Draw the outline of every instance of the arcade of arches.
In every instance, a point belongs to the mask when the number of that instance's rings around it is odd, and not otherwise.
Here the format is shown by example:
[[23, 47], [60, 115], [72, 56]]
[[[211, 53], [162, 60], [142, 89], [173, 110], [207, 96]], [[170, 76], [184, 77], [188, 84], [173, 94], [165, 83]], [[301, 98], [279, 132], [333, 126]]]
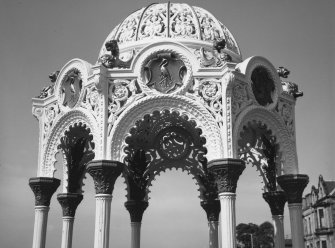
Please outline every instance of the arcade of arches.
[[71, 248], [74, 218], [76, 210], [83, 198], [82, 182], [86, 172], [93, 178], [96, 194], [96, 206], [94, 248], [109, 248], [110, 208], [115, 180], [120, 176], [124, 177], [127, 188], [125, 207], [129, 212], [131, 223], [131, 248], [139, 248], [141, 224], [143, 213], [149, 206], [148, 192], [155, 177], [168, 168], [181, 168], [193, 176], [200, 191], [200, 203], [207, 215], [209, 231], [209, 248], [218, 248], [220, 242], [223, 248], [236, 248], [235, 231], [235, 202], [238, 180], [246, 166], [256, 166], [264, 183], [264, 200], [269, 204], [275, 228], [275, 247], [284, 248], [284, 204], [288, 201], [293, 247], [300, 248], [304, 246], [301, 212], [302, 193], [308, 181], [308, 177], [299, 173], [295, 137], [295, 120], [294, 115], [296, 99], [302, 95], [296, 84], [287, 80], [289, 71], [282, 67], [276, 69], [267, 59], [257, 56], [243, 60], [238, 45], [227, 27], [207, 11], [199, 7], [167, 2], [150, 5], [132, 13], [109, 34], [101, 49], [98, 61], [93, 65], [80, 59], [74, 59], [49, 76], [51, 85], [42, 89], [41, 94], [33, 99], [33, 114], [39, 122], [39, 151], [37, 177], [31, 178], [29, 183], [35, 195], [35, 216], [33, 248], [44, 248], [50, 199], [60, 184], [60, 180], [54, 177], [57, 150], [62, 150], [63, 191], [56, 196], [63, 210], [62, 248]]

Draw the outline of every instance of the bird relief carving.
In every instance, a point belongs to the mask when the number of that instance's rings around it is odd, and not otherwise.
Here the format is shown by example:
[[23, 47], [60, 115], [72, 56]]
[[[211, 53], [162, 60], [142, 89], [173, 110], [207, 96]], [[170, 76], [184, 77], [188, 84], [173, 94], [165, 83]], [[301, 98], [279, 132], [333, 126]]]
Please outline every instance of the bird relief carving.
[[166, 94], [171, 93], [175, 91], [183, 85], [183, 80], [185, 76], [187, 71], [186, 67], [184, 63], [181, 59], [176, 58], [172, 53], [162, 53], [157, 55], [157, 57], [152, 59], [148, 62], [144, 68], [144, 72], [145, 83], [149, 88], [154, 89], [161, 93]]

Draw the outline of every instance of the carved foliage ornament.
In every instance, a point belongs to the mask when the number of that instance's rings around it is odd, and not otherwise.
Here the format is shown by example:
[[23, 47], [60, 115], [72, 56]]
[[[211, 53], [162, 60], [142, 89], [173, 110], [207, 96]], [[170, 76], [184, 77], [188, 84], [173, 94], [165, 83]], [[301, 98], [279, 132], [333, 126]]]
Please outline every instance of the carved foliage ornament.
[[29, 185], [34, 193], [35, 197], [35, 206], [49, 206], [50, 204], [50, 200], [53, 194], [59, 186], [60, 184], [60, 180], [55, 178], [39, 177], [35, 177], [37, 178], [30, 178], [29, 181]]
[[295, 132], [294, 117], [294, 108], [293, 104], [287, 101], [281, 99], [278, 101], [278, 105], [276, 107], [276, 111], [282, 118], [292, 137], [294, 137]]
[[181, 37], [191, 39], [189, 38], [197, 39], [199, 35], [199, 29], [196, 24], [195, 26], [196, 21], [193, 16], [192, 10], [191, 9], [188, 5], [184, 4], [175, 4], [171, 3], [170, 12], [170, 37]]
[[44, 109], [45, 119], [44, 117], [43, 135], [43, 139], [47, 139], [46, 138], [49, 134], [50, 130], [51, 130], [54, 123], [54, 121], [56, 117], [60, 112], [60, 111], [59, 107], [57, 103], [49, 105], [45, 108]]
[[94, 154], [93, 150], [94, 148], [94, 144], [92, 141], [93, 137], [88, 129], [80, 124], [70, 128], [61, 139], [58, 148], [61, 149], [65, 157], [67, 169], [68, 177], [68, 186], [67, 191], [70, 193], [81, 193], [81, 188], [82, 180], [84, 176], [86, 168], [87, 163], [94, 158]]
[[260, 173], [262, 177], [265, 184], [265, 190], [270, 191], [276, 191], [277, 187], [276, 179], [277, 173], [277, 167], [279, 162], [278, 145], [274, 136], [273, 136], [271, 131], [267, 129], [267, 126], [260, 123], [254, 122], [249, 122], [247, 126], [244, 126], [243, 130], [240, 134], [240, 138], [238, 142], [239, 150], [239, 157], [247, 163], [251, 163]]
[[131, 80], [114, 80], [109, 84], [108, 97], [108, 134], [109, 134], [115, 122], [118, 117], [123, 111], [125, 109], [135, 101], [143, 97], [145, 93], [141, 93], [141, 90], [136, 80], [135, 79]]
[[237, 115], [247, 106], [251, 105], [253, 101], [252, 100], [249, 94], [248, 87], [248, 85], [246, 84], [236, 82], [232, 88], [231, 93], [232, 97], [232, 102], [231, 106], [232, 110], [232, 114], [236, 120]]
[[62, 208], [63, 213], [63, 217], [74, 217], [75, 215], [76, 210], [78, 206], [82, 200], [83, 199], [83, 195], [82, 194], [72, 193], [62, 193], [57, 195], [57, 199], [59, 202]]

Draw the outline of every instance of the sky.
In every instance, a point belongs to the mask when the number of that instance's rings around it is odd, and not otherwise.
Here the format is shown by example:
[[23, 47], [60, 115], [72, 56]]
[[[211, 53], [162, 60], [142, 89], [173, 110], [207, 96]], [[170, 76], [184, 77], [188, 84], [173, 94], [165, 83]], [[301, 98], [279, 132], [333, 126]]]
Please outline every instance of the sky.
[[[0, 168], [0, 246], [8, 248], [26, 247], [32, 244], [34, 213], [34, 196], [28, 185], [28, 178], [36, 176], [38, 144], [38, 123], [31, 114], [31, 98], [38, 95], [41, 88], [48, 85], [48, 75], [73, 58], [80, 58], [94, 64], [105, 39], [114, 27], [132, 12], [151, 3], [145, 0], [99, 1], [76, 0], [70, 1], [29, 0], [31, 1], [0, 0]], [[253, 55], [265, 56], [275, 67], [286, 66], [291, 72], [288, 80], [296, 82], [305, 95], [296, 102], [296, 132], [299, 167], [300, 173], [309, 175], [311, 181], [304, 193], [310, 192], [311, 186], [317, 184], [318, 176], [322, 174], [325, 180], [335, 179], [335, 168], [333, 160], [335, 131], [334, 106], [334, 79], [333, 72], [335, 68], [334, 53], [335, 49], [334, 4], [331, 0], [314, 1], [310, 0], [281, 1], [267, 0], [244, 1], [240, 0], [216, 0], [198, 1], [184, 0], [188, 4], [205, 8], [225, 24], [233, 34], [239, 45], [244, 60]], [[142, 247], [207, 247], [208, 237], [206, 216], [199, 204], [197, 188], [192, 177], [184, 172], [174, 170], [162, 174], [153, 184], [149, 206], [144, 215], [142, 226]], [[271, 219], [270, 210], [262, 198], [262, 186], [260, 178], [254, 168], [248, 168], [243, 173], [238, 183], [237, 196], [237, 222], [260, 224]], [[95, 206], [93, 180], [89, 176], [85, 181], [83, 202], [78, 207], [74, 229], [73, 247], [93, 248]], [[123, 205], [125, 201], [125, 184], [118, 178], [114, 189], [111, 216], [110, 247], [130, 247], [130, 221], [129, 216]], [[61, 186], [52, 198], [47, 235], [47, 248], [61, 247], [61, 208], [55, 197], [61, 191]], [[286, 206], [285, 213], [285, 234], [289, 236], [288, 211]], [[56, 178], [62, 173], [57, 171]]]

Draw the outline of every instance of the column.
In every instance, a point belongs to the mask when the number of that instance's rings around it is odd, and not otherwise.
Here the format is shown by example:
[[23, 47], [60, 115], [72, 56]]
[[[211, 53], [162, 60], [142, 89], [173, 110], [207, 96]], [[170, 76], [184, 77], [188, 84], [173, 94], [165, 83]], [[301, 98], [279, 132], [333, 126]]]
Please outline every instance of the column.
[[35, 215], [34, 228], [33, 241], [32, 248], [44, 248], [46, 239], [47, 225], [48, 214], [50, 202], [52, 196], [60, 184], [60, 180], [55, 178], [39, 177], [29, 178], [29, 184], [35, 196]]
[[239, 159], [226, 158], [228, 159], [213, 160], [208, 163], [208, 170], [213, 174], [215, 182], [217, 186], [220, 201], [221, 213], [221, 244], [223, 248], [236, 248], [236, 219], [235, 206], [236, 192], [237, 182], [240, 176], [245, 168], [245, 162]]
[[110, 211], [112, 196], [113, 191], [115, 182], [117, 178], [121, 173], [124, 167], [122, 163], [116, 161], [104, 160], [96, 160], [89, 162], [87, 167], [87, 171], [92, 177], [94, 181], [95, 188], [96, 194], [96, 206], [95, 225], [95, 229], [94, 248], [109, 248], [109, 239], [110, 217]]
[[267, 192], [263, 193], [263, 197], [268, 204], [269, 204], [272, 216], [274, 227], [274, 239], [275, 247], [278, 248], [285, 248], [284, 224], [283, 220], [284, 216], [284, 208], [286, 201], [286, 199], [285, 192], [281, 191], [270, 191], [272, 192]]
[[219, 237], [218, 232], [219, 222], [220, 206], [220, 202], [221, 201], [213, 199], [215, 200], [207, 200], [201, 201], [201, 205], [204, 210], [205, 210], [207, 217], [209, 229], [209, 248], [217, 248], [219, 247], [218, 240]]
[[57, 195], [57, 198], [62, 208], [63, 214], [62, 221], [63, 219], [62, 235], [62, 239], [61, 248], [70, 248], [72, 247], [72, 243], [73, 227], [75, 214], [77, 207], [83, 199], [83, 195], [78, 193], [62, 193]]
[[145, 211], [148, 206], [149, 205], [147, 201], [142, 201], [130, 200], [126, 202], [125, 201], [125, 206], [128, 211], [129, 211], [131, 222], [131, 248], [140, 248], [141, 227], [141, 223], [144, 211]]
[[289, 210], [290, 214], [290, 223], [291, 227], [292, 243], [293, 247], [298, 248], [303, 248], [304, 246], [303, 220], [302, 211], [302, 196], [303, 192], [309, 181], [308, 175], [298, 174], [290, 174], [277, 177], [277, 181], [281, 188], [285, 191], [288, 203]]

